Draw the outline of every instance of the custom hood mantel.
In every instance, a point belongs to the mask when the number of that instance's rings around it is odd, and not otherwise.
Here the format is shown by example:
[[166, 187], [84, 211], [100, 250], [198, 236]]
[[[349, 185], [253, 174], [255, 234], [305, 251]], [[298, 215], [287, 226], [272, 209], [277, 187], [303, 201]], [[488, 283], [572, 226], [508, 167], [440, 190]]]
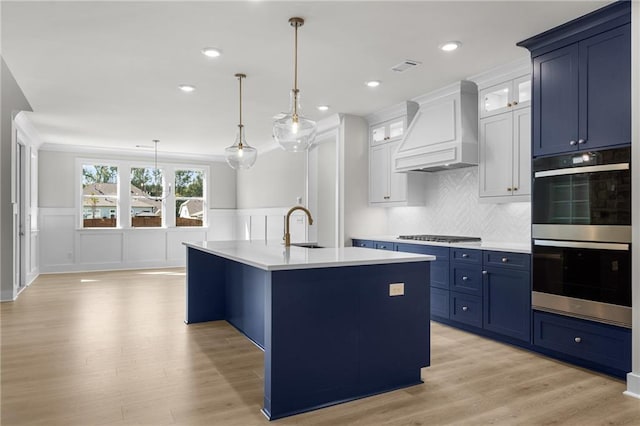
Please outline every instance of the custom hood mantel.
[[430, 172], [478, 165], [478, 102], [477, 87], [475, 83], [464, 80], [414, 99], [420, 106], [403, 139], [393, 157], [393, 167], [396, 172], [423, 171]]

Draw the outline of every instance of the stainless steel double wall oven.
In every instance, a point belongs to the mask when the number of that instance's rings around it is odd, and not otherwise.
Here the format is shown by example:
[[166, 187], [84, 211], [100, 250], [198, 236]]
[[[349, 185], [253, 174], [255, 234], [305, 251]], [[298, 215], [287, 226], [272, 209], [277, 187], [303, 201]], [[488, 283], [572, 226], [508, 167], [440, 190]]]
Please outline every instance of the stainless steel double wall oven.
[[532, 304], [534, 308], [629, 327], [631, 323], [631, 179], [630, 147], [590, 152], [581, 152], [552, 157], [536, 158], [533, 162], [532, 234], [533, 276]]

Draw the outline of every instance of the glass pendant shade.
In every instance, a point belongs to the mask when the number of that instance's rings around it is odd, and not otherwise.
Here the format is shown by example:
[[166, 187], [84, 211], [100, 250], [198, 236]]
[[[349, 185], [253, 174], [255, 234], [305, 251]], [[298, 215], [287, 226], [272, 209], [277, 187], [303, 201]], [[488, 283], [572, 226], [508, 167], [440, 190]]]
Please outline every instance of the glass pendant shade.
[[230, 167], [234, 169], [248, 169], [252, 167], [256, 161], [257, 157], [257, 149], [247, 144], [245, 136], [244, 126], [242, 123], [242, 79], [247, 77], [245, 74], [239, 73], [234, 76], [238, 78], [239, 84], [239, 123], [234, 144], [225, 149], [225, 158]]
[[255, 164], [257, 157], [257, 149], [247, 144], [245, 137], [244, 126], [239, 126], [236, 136], [235, 143], [225, 149], [225, 158], [230, 167], [234, 169], [249, 169]]
[[315, 122], [304, 117], [301, 113], [299, 102], [300, 93], [293, 90], [291, 92], [291, 104], [289, 112], [283, 117], [274, 121], [273, 128], [273, 136], [276, 141], [285, 151], [294, 152], [299, 152], [307, 150], [315, 140], [317, 126]]

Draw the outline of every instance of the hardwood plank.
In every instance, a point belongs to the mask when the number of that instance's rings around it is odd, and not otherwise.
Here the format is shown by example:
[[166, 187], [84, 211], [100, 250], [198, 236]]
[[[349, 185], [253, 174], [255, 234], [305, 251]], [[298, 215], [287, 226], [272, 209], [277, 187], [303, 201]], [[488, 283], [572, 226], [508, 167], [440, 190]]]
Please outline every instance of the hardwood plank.
[[[184, 269], [171, 269], [42, 275], [14, 302], [0, 304], [1, 336], [1, 425], [266, 425], [270, 423], [261, 415], [263, 380], [263, 353], [230, 325], [223, 321], [184, 325]], [[640, 423], [640, 401], [623, 395], [624, 382], [432, 322], [432, 366], [422, 370], [424, 384], [272, 422], [285, 425], [429, 425], [462, 424], [535, 425], [560, 424], [591, 425]]]

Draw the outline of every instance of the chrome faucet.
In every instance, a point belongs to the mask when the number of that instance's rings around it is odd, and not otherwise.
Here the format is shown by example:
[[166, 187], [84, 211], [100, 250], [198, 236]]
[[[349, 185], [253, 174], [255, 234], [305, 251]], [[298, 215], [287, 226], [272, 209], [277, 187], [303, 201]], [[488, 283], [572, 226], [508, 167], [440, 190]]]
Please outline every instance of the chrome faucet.
[[305, 212], [308, 217], [309, 221], [309, 225], [313, 225], [313, 219], [309, 210], [302, 206], [294, 206], [287, 212], [285, 220], [285, 232], [284, 237], [285, 243], [285, 247], [289, 247], [291, 245], [290, 236], [290, 217], [293, 212], [297, 210], [301, 210]]

